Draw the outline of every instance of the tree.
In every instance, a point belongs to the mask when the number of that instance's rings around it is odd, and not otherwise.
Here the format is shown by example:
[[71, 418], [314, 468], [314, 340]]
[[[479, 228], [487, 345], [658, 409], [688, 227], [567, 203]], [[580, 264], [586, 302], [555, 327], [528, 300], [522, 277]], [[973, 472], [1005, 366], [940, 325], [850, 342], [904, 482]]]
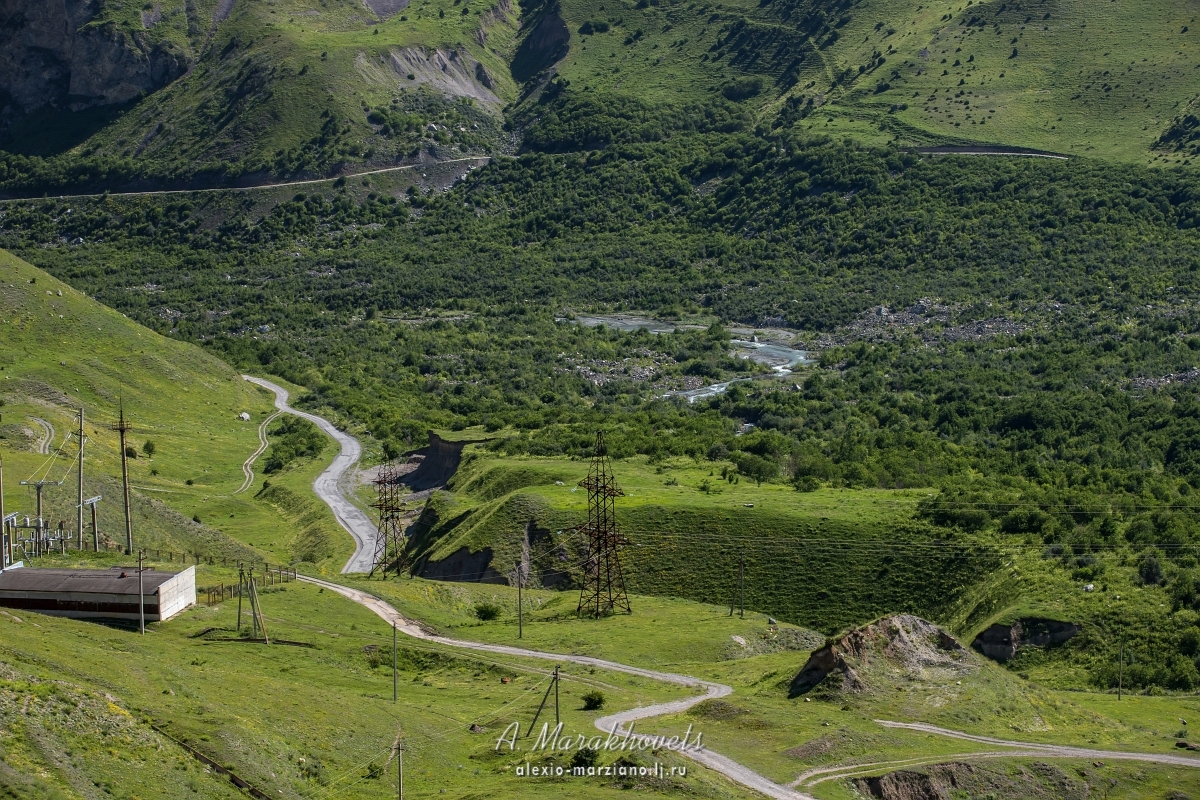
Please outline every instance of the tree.
[[756, 481], [756, 485], [760, 485], [765, 481], [769, 481], [777, 476], [779, 472], [778, 464], [770, 459], [748, 453], [742, 455], [738, 461], [738, 469], [740, 473]]
[[156, 451], [156, 446], [153, 441], [147, 440], [143, 445], [142, 449], [146, 456], [152, 459]]

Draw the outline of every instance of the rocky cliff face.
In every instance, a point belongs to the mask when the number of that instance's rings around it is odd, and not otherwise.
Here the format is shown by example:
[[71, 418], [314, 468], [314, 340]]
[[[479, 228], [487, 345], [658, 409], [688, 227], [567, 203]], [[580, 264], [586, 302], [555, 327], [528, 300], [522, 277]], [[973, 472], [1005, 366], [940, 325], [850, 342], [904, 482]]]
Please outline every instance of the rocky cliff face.
[[145, 32], [123, 30], [112, 24], [93, 24], [100, 9], [100, 0], [0, 0], [0, 95], [10, 111], [30, 112], [46, 106], [77, 109], [122, 102], [164, 86], [187, 69], [187, 55], [168, 42], [156, 42]]

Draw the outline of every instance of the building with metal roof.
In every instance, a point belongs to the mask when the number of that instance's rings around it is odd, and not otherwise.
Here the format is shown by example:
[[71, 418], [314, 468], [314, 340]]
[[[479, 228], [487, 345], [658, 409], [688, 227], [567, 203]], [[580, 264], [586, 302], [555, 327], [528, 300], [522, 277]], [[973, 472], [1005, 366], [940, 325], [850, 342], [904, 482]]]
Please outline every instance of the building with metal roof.
[[[104, 570], [90, 569], [11, 568], [0, 571], [0, 607], [11, 608], [79, 619], [106, 619], [135, 621], [139, 619], [138, 596], [139, 590], [138, 567], [132, 566]], [[162, 572], [149, 568], [143, 568], [141, 582], [142, 601], [146, 622], [167, 620], [196, 602], [195, 571], [193, 566], [181, 572]]]

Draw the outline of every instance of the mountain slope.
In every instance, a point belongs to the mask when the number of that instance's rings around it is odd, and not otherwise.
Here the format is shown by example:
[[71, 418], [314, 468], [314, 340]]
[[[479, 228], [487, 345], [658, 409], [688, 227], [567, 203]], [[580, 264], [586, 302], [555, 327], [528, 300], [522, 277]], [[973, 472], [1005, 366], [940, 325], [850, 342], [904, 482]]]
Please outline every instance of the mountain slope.
[[[185, 16], [153, 7], [136, 12], [107, 1], [70, 36], [46, 43], [33, 34], [28, 0], [5, 0], [23, 27], [0, 41], [0, 62], [11, 63], [1, 147], [13, 153], [0, 161], [0, 183], [31, 189], [252, 183], [475, 154], [511, 152], [542, 103], [562, 93], [590, 101], [589, 118], [632, 100], [650, 118], [695, 122], [712, 113], [707, 107], [732, 104], [762, 126], [805, 129], [904, 145], [985, 143], [1126, 161], [1179, 163], [1189, 156], [1189, 106], [1200, 93], [1194, 19], [1168, 0], [1100, 7], [1066, 0], [996, 0], [962, 7], [901, 0], [721, 0], [700, 5], [662, 0], [569, 0], [516, 7], [508, 0], [485, 5], [462, 0], [324, 0], [318, 9], [305, 1], [189, 3]], [[31, 53], [64, 51], [72, 41], [76, 49], [33, 76]], [[50, 163], [20, 156], [58, 154]], [[542, 94], [555, 75], [555, 92]], [[70, 29], [75, 18], [54, 23]]]
[[[245, 558], [286, 559], [293, 533], [285, 518], [265, 503], [253, 500], [253, 492], [234, 498], [228, 495], [243, 482], [241, 464], [258, 446], [257, 425], [274, 411], [271, 401], [226, 364], [194, 346], [159, 336], [6, 252], [0, 251], [0, 454], [5, 459], [5, 511], [34, 514], [33, 491], [18, 485], [19, 480], [46, 479], [65, 483], [45, 489], [46, 518], [74, 529], [77, 491], [73, 464], [77, 453], [77, 410], [85, 407], [85, 496], [100, 494], [99, 530], [112, 540], [124, 544], [124, 523], [120, 492], [119, 438], [110, 428], [121, 406], [133, 427], [128, 442], [136, 457], [129, 460], [133, 497], [135, 546]], [[52, 430], [44, 448], [39, 447], [47, 426]], [[243, 410], [253, 416], [249, 422], [237, 418]], [[129, 290], [154, 293], [151, 285]]]

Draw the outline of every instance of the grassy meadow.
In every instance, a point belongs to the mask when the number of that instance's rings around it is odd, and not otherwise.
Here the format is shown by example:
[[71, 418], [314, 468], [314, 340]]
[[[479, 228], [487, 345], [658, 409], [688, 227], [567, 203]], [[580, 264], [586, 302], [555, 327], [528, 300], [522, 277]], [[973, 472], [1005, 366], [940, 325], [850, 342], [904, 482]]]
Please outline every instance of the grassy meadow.
[[[225, 641], [237, 637], [237, 600], [195, 607], [169, 622], [150, 625], [144, 639], [133, 630], [27, 614], [0, 613], [4, 634], [0, 656], [14, 677], [2, 696], [20, 698], [21, 687], [35, 681], [61, 692], [88, 692], [108, 697], [140, 738], [152, 737], [148, 722], [206, 754], [260, 789], [281, 797], [395, 797], [395, 764], [388, 759], [398, 737], [405, 743], [405, 790], [416, 796], [487, 794], [499, 797], [557, 797], [564, 789], [561, 780], [533, 785], [515, 777], [513, 769], [528, 757], [526, 752], [494, 753], [495, 739], [512, 720], [528, 725], [548, 683], [550, 662], [464, 653], [401, 638], [399, 645], [399, 701], [392, 701], [391, 638], [388, 626], [373, 613], [335, 594], [308, 584], [295, 582], [259, 589], [269, 634], [274, 640], [305, 643], [264, 645]], [[592, 719], [603, 712], [582, 710], [581, 695], [597, 689], [606, 696], [606, 709], [631, 707], [687, 695], [686, 689], [628, 676], [565, 666], [559, 702], [565, 730], [593, 733]], [[43, 768], [45, 785], [66, 785], [70, 776], [36, 737], [35, 722], [21, 720], [9, 732], [6, 747], [22, 747]], [[708, 796], [735, 798], [750, 796], [700, 770], [689, 771], [688, 786]], [[88, 774], [115, 785], [116, 797], [137, 796], [137, 786], [119, 779], [106, 760]], [[573, 797], [618, 797], [618, 787], [591, 781], [570, 784]], [[196, 579], [201, 588], [237, 580], [234, 570], [200, 565]], [[48, 560], [48, 564], [102, 566], [121, 561], [116, 557], [71, 557]], [[69, 745], [81, 760], [90, 757], [96, 743], [71, 739]], [[668, 787], [649, 787], [651, 796], [669, 796]], [[180, 751], [163, 744], [171, 758]]]

